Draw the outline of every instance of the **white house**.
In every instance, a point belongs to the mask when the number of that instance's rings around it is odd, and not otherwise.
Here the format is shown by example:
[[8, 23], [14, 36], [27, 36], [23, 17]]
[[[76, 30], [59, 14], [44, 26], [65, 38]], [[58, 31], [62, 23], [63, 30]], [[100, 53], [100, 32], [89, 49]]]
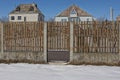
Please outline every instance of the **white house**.
[[60, 22], [74, 21], [76, 22], [81, 21], [91, 21], [95, 19], [94, 17], [83, 10], [78, 7], [79, 6], [73, 5], [71, 6], [56, 16], [55, 17], [55, 21]]
[[9, 21], [12, 22], [26, 22], [24, 21], [29, 22], [42, 21], [44, 21], [44, 16], [40, 10], [38, 9], [37, 4], [33, 4], [35, 3], [31, 4], [21, 4], [15, 8], [16, 9], [12, 11], [9, 15]]

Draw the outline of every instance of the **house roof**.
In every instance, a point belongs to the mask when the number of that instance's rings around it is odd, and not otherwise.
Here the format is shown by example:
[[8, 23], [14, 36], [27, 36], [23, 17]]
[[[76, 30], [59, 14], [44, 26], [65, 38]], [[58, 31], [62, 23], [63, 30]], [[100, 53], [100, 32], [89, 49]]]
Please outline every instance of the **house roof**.
[[15, 10], [14, 10], [9, 14], [19, 14], [22, 13], [20, 14], [24, 13], [22, 14], [27, 13], [39, 13], [43, 15], [42, 13], [37, 6], [37, 4], [33, 4], [35, 3], [31, 4], [21, 4], [16, 7]]
[[77, 16], [84, 16], [82, 17], [86, 16], [89, 17], [93, 15], [91, 15], [77, 6], [75, 5], [73, 5], [71, 6], [56, 16], [57, 17], [69, 17], [72, 10], [75, 10], [77, 14]]

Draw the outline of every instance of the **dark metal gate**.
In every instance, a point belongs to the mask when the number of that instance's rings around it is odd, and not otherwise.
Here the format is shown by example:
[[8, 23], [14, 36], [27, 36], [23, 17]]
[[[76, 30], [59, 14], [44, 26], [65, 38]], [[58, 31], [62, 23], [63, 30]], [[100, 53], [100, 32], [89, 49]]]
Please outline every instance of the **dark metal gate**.
[[70, 55], [70, 50], [69, 52], [70, 46], [70, 30], [69, 23], [67, 23], [55, 22], [57, 23], [53, 22], [55, 23], [51, 22], [52, 23], [49, 22], [47, 26], [48, 26], [47, 29], [47, 47], [48, 53], [47, 51], [48, 62], [53, 61], [69, 61]]

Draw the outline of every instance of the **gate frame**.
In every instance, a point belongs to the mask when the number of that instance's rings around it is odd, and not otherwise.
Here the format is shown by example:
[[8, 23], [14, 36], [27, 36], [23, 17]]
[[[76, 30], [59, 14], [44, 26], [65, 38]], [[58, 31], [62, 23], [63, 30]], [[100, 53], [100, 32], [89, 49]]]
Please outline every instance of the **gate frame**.
[[73, 37], [74, 32], [73, 28], [74, 30], [73, 26], [74, 28], [73, 22], [70, 22], [70, 61], [68, 62], [72, 62], [73, 60], [73, 41], [74, 35]]
[[47, 22], [44, 22], [44, 40], [43, 38], [44, 42], [43, 40], [44, 44], [44, 59], [45, 63], [49, 62], [47, 60]]
[[[70, 42], [69, 49], [70, 47], [69, 52], [69, 59], [68, 63], [72, 62], [73, 60], [73, 38], [74, 34], [73, 36], [74, 32], [73, 34], [74, 30], [73, 31], [74, 27], [73, 29], [74, 25], [73, 22], [69, 22], [69, 40], [70, 38], [69, 44]], [[46, 63], [50, 62], [48, 60], [48, 40], [47, 42], [48, 36], [47, 38], [48, 32], [47, 33], [48, 26], [48, 22], [44, 22], [44, 59]], [[62, 22], [61, 21], [61, 23], [62, 23]]]

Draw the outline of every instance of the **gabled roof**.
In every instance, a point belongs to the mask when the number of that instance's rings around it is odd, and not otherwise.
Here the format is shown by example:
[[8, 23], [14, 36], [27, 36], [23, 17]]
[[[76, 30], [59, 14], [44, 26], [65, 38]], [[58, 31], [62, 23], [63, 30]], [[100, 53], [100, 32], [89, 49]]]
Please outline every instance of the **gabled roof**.
[[43, 15], [41, 11], [38, 9], [37, 4], [33, 4], [35, 3], [31, 4], [21, 4], [14, 9], [16, 10], [14, 10], [9, 14], [17, 14], [24, 13], [22, 14], [27, 13], [39, 13]]
[[56, 16], [57, 17], [69, 17], [70, 16], [70, 12], [73, 10], [75, 10], [77, 12], [77, 16], [84, 16], [89, 17], [93, 15], [88, 14], [88, 13], [77, 6], [75, 5], [73, 5], [71, 6]]

